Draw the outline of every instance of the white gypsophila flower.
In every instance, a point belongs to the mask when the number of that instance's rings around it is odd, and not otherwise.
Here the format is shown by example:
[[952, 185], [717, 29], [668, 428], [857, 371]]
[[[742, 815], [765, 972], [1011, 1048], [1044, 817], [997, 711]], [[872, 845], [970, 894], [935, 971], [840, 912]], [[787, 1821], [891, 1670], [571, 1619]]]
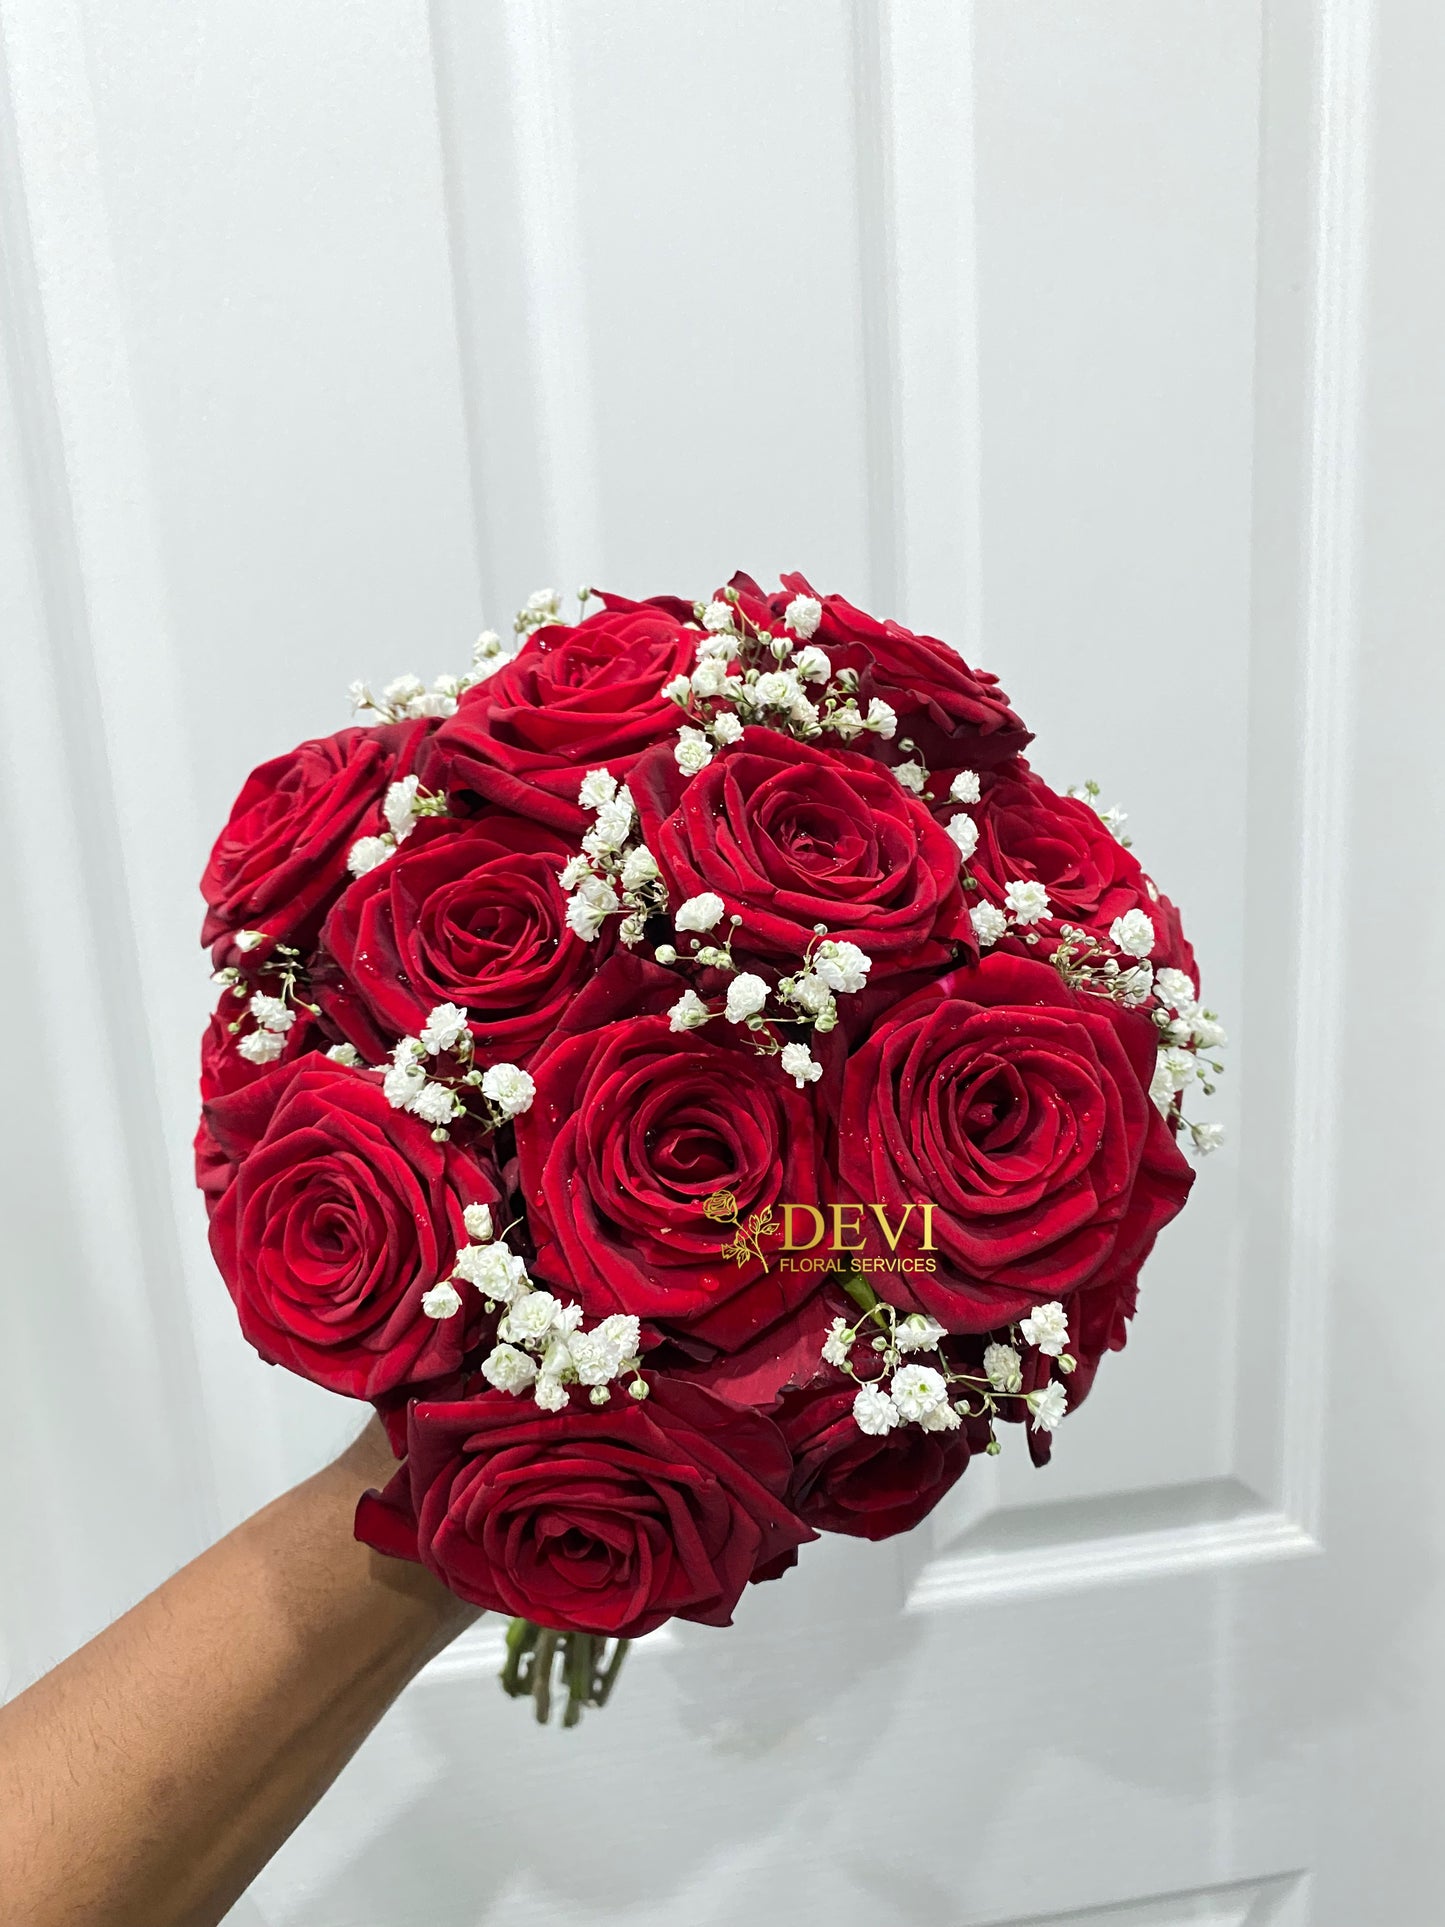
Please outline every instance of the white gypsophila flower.
[[851, 942], [829, 940], [820, 944], [814, 957], [813, 970], [834, 992], [856, 993], [865, 987], [873, 960], [860, 948]]
[[535, 1085], [530, 1073], [510, 1063], [502, 1062], [489, 1067], [483, 1075], [481, 1086], [484, 1097], [499, 1108], [505, 1117], [513, 1118], [529, 1110], [535, 1098]]
[[436, 1081], [428, 1081], [406, 1101], [405, 1109], [434, 1126], [441, 1126], [449, 1122], [457, 1113], [456, 1098], [448, 1087]]
[[809, 972], [796, 979], [789, 999], [808, 1014], [816, 1016], [830, 1008], [833, 1002], [833, 992], [823, 977], [815, 972]]
[[732, 661], [741, 651], [741, 638], [735, 633], [730, 631], [705, 633], [698, 641], [696, 653], [698, 661], [713, 660], [724, 662]]
[[361, 1066], [362, 1059], [355, 1046], [346, 1041], [327, 1048], [325, 1055], [329, 1060], [349, 1067]]
[[265, 939], [265, 931], [247, 929], [236, 933], [234, 940], [237, 948], [244, 953], [248, 953], [258, 947]]
[[[565, 1336], [556, 1335], [547, 1339], [541, 1362], [541, 1372], [545, 1376], [564, 1381], [575, 1375], [576, 1368], [570, 1342]], [[573, 1334], [574, 1339], [580, 1334]]]
[[607, 917], [621, 909], [620, 898], [611, 884], [603, 878], [590, 874], [579, 884], [567, 903], [566, 920], [568, 927], [582, 940], [590, 942], [596, 939]]
[[646, 925], [646, 915], [640, 912], [632, 912], [624, 918], [619, 926], [619, 937], [622, 943], [630, 948], [640, 943], [645, 933]]
[[454, 1274], [475, 1286], [487, 1299], [508, 1304], [529, 1291], [529, 1279], [523, 1259], [502, 1243], [467, 1245], [457, 1252]]
[[827, 725], [846, 742], [850, 741], [864, 729], [864, 722], [857, 709], [856, 703], [850, 698], [848, 702], [839, 707], [832, 715]]
[[1062, 1355], [1068, 1341], [1067, 1316], [1060, 1301], [1050, 1301], [1044, 1304], [1034, 1306], [1031, 1311], [1020, 1323], [1020, 1332], [1026, 1343], [1048, 1356], [1057, 1357]]
[[728, 987], [724, 1014], [728, 1022], [736, 1024], [761, 1011], [767, 1002], [768, 987], [764, 979], [749, 973], [740, 973], [732, 979]]
[[1193, 1034], [1192, 1016], [1184, 1015], [1173, 1018], [1160, 1032], [1161, 1041], [1166, 1044], [1184, 1045], [1190, 1042]]
[[892, 1403], [905, 1421], [916, 1421], [947, 1399], [947, 1383], [942, 1374], [932, 1367], [910, 1364], [895, 1372], [890, 1387]]
[[730, 603], [722, 599], [714, 599], [705, 606], [701, 619], [703, 627], [707, 632], [716, 633], [730, 630], [733, 620], [733, 611]]
[[690, 726], [682, 726], [678, 732], [678, 741], [674, 750], [674, 758], [683, 775], [694, 776], [711, 761], [713, 750], [703, 732]]
[[392, 1108], [405, 1109], [426, 1083], [425, 1072], [412, 1061], [393, 1063], [386, 1071], [383, 1082], [383, 1093]]
[[783, 616], [784, 625], [806, 642], [816, 633], [821, 623], [822, 606], [819, 600], [813, 596], [797, 595], [789, 602]]
[[473, 644], [472, 655], [473, 665], [479, 667], [484, 664], [492, 662], [503, 654], [505, 646], [501, 637], [495, 630], [485, 629], [478, 636]]
[[594, 828], [584, 840], [584, 849], [616, 850], [625, 843], [631, 831], [634, 818], [634, 809], [630, 793], [624, 786], [614, 799], [598, 809]]
[[977, 772], [970, 770], [962, 770], [957, 773], [952, 780], [949, 793], [952, 800], [965, 805], [979, 803], [981, 796], [980, 778]]
[[615, 1313], [605, 1318], [594, 1329], [594, 1334], [613, 1349], [619, 1360], [624, 1362], [636, 1356], [640, 1343], [640, 1318], [636, 1315]]
[[802, 1090], [805, 1084], [818, 1081], [822, 1075], [822, 1066], [813, 1059], [807, 1046], [800, 1043], [791, 1043], [784, 1046], [781, 1053], [780, 1062], [784, 1074], [794, 1079], [797, 1089]]
[[399, 844], [409, 835], [416, 821], [416, 801], [419, 784], [418, 776], [411, 774], [390, 784], [385, 793], [383, 810], [388, 826]]
[[789, 722], [809, 736], [818, 733], [820, 726], [820, 713], [815, 705], [800, 692], [788, 706], [787, 714]]
[[670, 966], [676, 963], [678, 955], [676, 947], [669, 943], [663, 943], [655, 947], [654, 956], [657, 963], [663, 966]]
[[710, 1013], [707, 1006], [690, 987], [669, 1010], [670, 1029], [674, 1032], [681, 1032], [701, 1027], [709, 1021]]
[[721, 695], [728, 680], [727, 665], [723, 660], [713, 657], [706, 657], [701, 660], [691, 676], [690, 683], [692, 694], [699, 699], [712, 699]]
[[760, 675], [752, 688], [752, 698], [757, 707], [778, 708], [787, 708], [802, 694], [796, 678], [790, 671], [767, 671]]
[[946, 826], [947, 832], [958, 847], [961, 863], [966, 863], [976, 851], [979, 840], [979, 830], [976, 821], [965, 812], [961, 812], [952, 818]]
[[462, 1300], [449, 1281], [440, 1281], [422, 1295], [421, 1306], [426, 1316], [435, 1320], [445, 1320], [461, 1309]]
[[674, 924], [677, 932], [709, 932], [719, 921], [725, 913], [724, 899], [712, 892], [705, 892], [685, 900], [674, 915]]
[[486, 1243], [492, 1240], [494, 1231], [491, 1209], [486, 1203], [475, 1203], [465, 1206], [463, 1215], [464, 1225], [469, 1238], [479, 1243]]
[[237, 1052], [245, 1059], [255, 1065], [264, 1065], [277, 1061], [285, 1050], [286, 1039], [284, 1033], [265, 1029], [258, 1029], [237, 1040]]
[[1227, 1033], [1218, 1022], [1201, 1014], [1190, 1018], [1190, 1027], [1194, 1041], [1204, 1049], [1215, 1049], [1227, 1045]]
[[811, 645], [797, 652], [794, 658], [794, 670], [805, 682], [826, 683], [832, 675], [832, 662], [822, 648]]
[[416, 675], [402, 675], [389, 683], [382, 689], [382, 700], [388, 707], [399, 710], [425, 693], [425, 684]]
[[922, 763], [915, 761], [908, 761], [894, 766], [893, 772], [896, 778], [905, 789], [916, 795], [921, 795], [926, 787], [928, 771]]
[[834, 1317], [821, 1347], [821, 1355], [825, 1363], [839, 1369], [847, 1368], [855, 1335], [847, 1321], [840, 1317]]
[[1225, 1126], [1215, 1122], [1206, 1122], [1191, 1125], [1190, 1130], [1191, 1140], [1195, 1151], [1202, 1156], [1209, 1155], [1222, 1146], [1226, 1140]]
[[853, 1417], [860, 1430], [869, 1436], [882, 1436], [894, 1429], [900, 1421], [900, 1415], [891, 1398], [875, 1385], [869, 1384], [860, 1388], [853, 1402]]
[[1059, 1381], [1052, 1381], [1047, 1385], [1026, 1395], [1032, 1425], [1035, 1430], [1053, 1432], [1066, 1413], [1067, 1403], [1066, 1389]]
[[1168, 1046], [1161, 1053], [1155, 1069], [1161, 1065], [1169, 1076], [1174, 1090], [1181, 1091], [1194, 1080], [1198, 1070], [1198, 1062], [1193, 1052], [1174, 1046]]
[[1019, 924], [1030, 925], [1041, 921], [1049, 915], [1049, 897], [1043, 885], [1033, 880], [1014, 880], [1007, 884], [1004, 892], [1005, 906]]
[[537, 1379], [533, 1394], [536, 1405], [545, 1411], [554, 1412], [566, 1409], [569, 1403], [569, 1395], [565, 1385], [557, 1378], [543, 1373]]
[[374, 706], [365, 683], [360, 680], [353, 680], [348, 686], [348, 698], [354, 712], [372, 711]]
[[578, 1379], [583, 1385], [592, 1386], [604, 1384], [616, 1376], [621, 1361], [615, 1349], [595, 1332], [589, 1333], [579, 1331], [573, 1334], [568, 1343], [569, 1355]]
[[945, 1400], [922, 1413], [917, 1421], [921, 1429], [928, 1432], [951, 1431], [959, 1429], [962, 1424], [962, 1416]]
[[969, 913], [974, 935], [981, 948], [986, 948], [997, 942], [1007, 931], [1007, 917], [997, 906], [987, 903], [980, 903], [972, 908]]
[[875, 697], [870, 701], [866, 718], [866, 727], [885, 740], [891, 740], [896, 733], [897, 723], [896, 711], [888, 704], [881, 699]]
[[661, 687], [660, 694], [664, 699], [681, 704], [686, 703], [690, 697], [692, 687], [690, 677], [685, 674], [679, 674]]
[[444, 1003], [433, 1007], [420, 1034], [420, 1040], [428, 1055], [435, 1055], [452, 1050], [468, 1031], [468, 1016], [465, 1010], [453, 1003]]
[[717, 715], [711, 726], [714, 738], [720, 745], [727, 746], [739, 740], [743, 732], [744, 725], [738, 716], [730, 711]]
[[617, 781], [605, 767], [587, 771], [580, 785], [578, 799], [581, 808], [591, 811], [599, 810], [614, 799], [618, 788]]
[[656, 879], [660, 873], [655, 858], [645, 844], [639, 844], [629, 851], [624, 860], [621, 877], [624, 890], [635, 891]]
[[1126, 954], [1139, 958], [1147, 958], [1154, 947], [1155, 935], [1153, 923], [1148, 914], [1135, 907], [1114, 920], [1110, 927], [1111, 941]]
[[481, 1364], [481, 1373], [494, 1388], [516, 1395], [528, 1390], [537, 1377], [537, 1364], [527, 1353], [509, 1344], [498, 1344]]
[[560, 615], [561, 611], [560, 599], [556, 590], [549, 587], [533, 591], [527, 598], [526, 609], [528, 614], [536, 616], [555, 617]]
[[1016, 1394], [1022, 1387], [1021, 1358], [1017, 1350], [1010, 1345], [994, 1342], [985, 1348], [983, 1359], [984, 1373], [995, 1390], [1004, 1394]]
[[284, 1033], [292, 1028], [296, 1015], [295, 1011], [281, 999], [257, 990], [250, 998], [248, 1007], [257, 1024], [267, 1030]]
[[1136, 1007], [1148, 1002], [1153, 992], [1153, 970], [1149, 962], [1145, 961], [1122, 973], [1115, 979], [1116, 994], [1126, 1007]]
[[1195, 1001], [1195, 985], [1186, 973], [1174, 967], [1165, 967], [1156, 972], [1154, 980], [1154, 991], [1159, 1000], [1168, 1007], [1181, 1011], [1193, 1008]]
[[1127, 841], [1122, 834], [1124, 826], [1128, 820], [1128, 813], [1115, 805], [1098, 811], [1101, 821], [1114, 837], [1121, 842]]
[[347, 869], [353, 877], [359, 877], [368, 873], [392, 854], [394, 843], [380, 836], [369, 835], [359, 839], [352, 844], [347, 857]]
[[1161, 1049], [1157, 1052], [1155, 1067], [1149, 1088], [1149, 1096], [1161, 1113], [1167, 1117], [1174, 1107], [1175, 1085], [1167, 1060], [1167, 1050]]
[[536, 1344], [547, 1338], [552, 1331], [562, 1306], [554, 1295], [544, 1290], [533, 1290], [513, 1300], [498, 1327], [498, 1335], [509, 1342], [525, 1344]]
[[585, 855], [578, 855], [571, 858], [562, 872], [558, 873], [557, 881], [564, 892], [569, 892], [575, 889], [587, 878], [593, 874], [590, 862]]
[[946, 1329], [932, 1317], [921, 1313], [913, 1313], [897, 1323], [895, 1334], [895, 1342], [899, 1351], [905, 1353], [934, 1349], [946, 1335]]

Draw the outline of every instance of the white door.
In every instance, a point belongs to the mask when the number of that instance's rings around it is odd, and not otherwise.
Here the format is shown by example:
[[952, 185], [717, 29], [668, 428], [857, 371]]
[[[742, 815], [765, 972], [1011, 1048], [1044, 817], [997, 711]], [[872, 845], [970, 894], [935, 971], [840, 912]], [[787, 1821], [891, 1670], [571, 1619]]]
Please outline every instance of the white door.
[[1432, 604], [1445, 495], [1439, 110], [1445, 27], [1435, 0], [277, 0], [273, 0], [1, 0], [0, 205], [6, 292], [0, 518], [0, 999], [6, 1042], [0, 1626], [13, 1689], [350, 1434], [355, 1410], [259, 1365], [239, 1341], [188, 1180], [196, 1040], [209, 999], [195, 886], [209, 838], [253, 762], [346, 719], [349, 680], [463, 667], [472, 636], [541, 582], [706, 592], [734, 569], [796, 567], [996, 668], [1038, 735], [1036, 763], [1059, 786], [1094, 775], [1129, 809], [1137, 849], [1180, 900], [1234, 1045], [1224, 1108], [1233, 1136], [1149, 1266], [1135, 1336], [1038, 1474], [1018, 1449], [970, 1474], [930, 1527], [878, 1548], [833, 1539], [746, 1602], [731, 1633], [680, 1626], [640, 1646], [612, 1706], [573, 1733], [536, 1730], [493, 1684], [500, 1626], [486, 1621], [426, 1673], [234, 1915], [252, 1927], [730, 1927], [733, 1922], [1428, 1927], [1439, 1918], [1423, 1789], [1440, 1782], [1444, 1530], [1432, 1457], [1442, 1319], [1433, 1227], [1445, 1045], [1436, 980], [1445, 680]]

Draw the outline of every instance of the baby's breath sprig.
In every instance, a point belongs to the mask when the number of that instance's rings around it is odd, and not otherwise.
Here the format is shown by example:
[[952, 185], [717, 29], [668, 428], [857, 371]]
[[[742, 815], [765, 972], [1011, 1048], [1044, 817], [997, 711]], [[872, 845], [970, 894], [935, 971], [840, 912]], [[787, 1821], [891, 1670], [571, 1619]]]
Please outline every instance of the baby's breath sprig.
[[531, 1107], [536, 1089], [529, 1073], [510, 1063], [497, 1063], [485, 1068], [475, 1063], [475, 1050], [466, 1010], [450, 1002], [433, 1008], [421, 1033], [402, 1037], [395, 1045], [383, 1081], [383, 1092], [393, 1108], [410, 1112], [432, 1126], [432, 1138], [446, 1143], [456, 1122], [467, 1119], [488, 1131], [496, 1131]]
[[[822, 1346], [822, 1359], [858, 1385], [853, 1408], [855, 1422], [864, 1433], [879, 1437], [904, 1424], [915, 1423], [927, 1431], [956, 1431], [966, 1419], [988, 1421], [988, 1455], [996, 1455], [1000, 1448], [992, 1424], [1004, 1415], [1003, 1400], [1022, 1396], [1033, 1428], [1051, 1432], [1067, 1410], [1066, 1388], [1055, 1378], [1023, 1394], [1023, 1347], [1052, 1359], [1065, 1377], [1075, 1369], [1076, 1360], [1066, 1352], [1067, 1322], [1062, 1304], [1056, 1301], [1034, 1307], [1027, 1317], [1007, 1329], [1005, 1342], [991, 1341], [984, 1350], [982, 1373], [954, 1368], [941, 1348], [949, 1334], [937, 1320], [917, 1311], [902, 1317], [894, 1306], [878, 1297], [860, 1274], [851, 1273], [840, 1282], [861, 1311], [858, 1320], [834, 1319]], [[854, 1355], [861, 1343], [865, 1361], [878, 1367], [872, 1375], [859, 1368]], [[932, 1364], [912, 1362], [919, 1354], [932, 1357]]]
[[[321, 1010], [310, 998], [304, 955], [293, 946], [276, 942], [265, 955], [244, 967], [227, 965], [213, 973], [213, 981], [229, 990], [232, 997], [243, 1002], [254, 1027], [242, 1037], [247, 1015], [238, 1015], [225, 1026], [241, 1056], [257, 1066], [272, 1063], [281, 1057], [299, 1011], [318, 1017]], [[265, 931], [245, 930], [236, 934], [235, 945], [245, 954], [256, 952], [268, 941]]]

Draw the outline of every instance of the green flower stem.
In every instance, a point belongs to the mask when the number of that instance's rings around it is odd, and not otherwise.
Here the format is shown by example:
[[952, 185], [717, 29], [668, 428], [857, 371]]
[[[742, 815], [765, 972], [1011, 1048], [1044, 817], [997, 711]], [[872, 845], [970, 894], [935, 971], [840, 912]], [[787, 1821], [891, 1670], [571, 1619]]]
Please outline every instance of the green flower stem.
[[543, 1629], [522, 1616], [511, 1620], [506, 1636], [506, 1659], [499, 1677], [503, 1688], [511, 1697], [531, 1697], [539, 1723], [549, 1722], [555, 1693], [565, 1687], [566, 1701], [561, 1724], [575, 1727], [587, 1706], [603, 1706], [612, 1692], [630, 1641], [612, 1640], [610, 1657], [606, 1635]]

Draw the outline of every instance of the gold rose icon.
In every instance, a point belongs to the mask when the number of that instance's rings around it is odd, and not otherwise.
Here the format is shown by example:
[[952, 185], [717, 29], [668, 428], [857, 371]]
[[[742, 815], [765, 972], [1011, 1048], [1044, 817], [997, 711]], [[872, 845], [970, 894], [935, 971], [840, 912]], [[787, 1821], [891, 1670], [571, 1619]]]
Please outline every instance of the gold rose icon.
[[736, 1236], [722, 1247], [720, 1256], [734, 1258], [740, 1267], [753, 1258], [761, 1263], [765, 1274], [769, 1269], [760, 1239], [779, 1230], [770, 1206], [766, 1206], [750, 1215], [745, 1222], [740, 1219], [737, 1199], [730, 1190], [722, 1189], [708, 1196], [702, 1207], [705, 1216], [712, 1222], [733, 1225]]

